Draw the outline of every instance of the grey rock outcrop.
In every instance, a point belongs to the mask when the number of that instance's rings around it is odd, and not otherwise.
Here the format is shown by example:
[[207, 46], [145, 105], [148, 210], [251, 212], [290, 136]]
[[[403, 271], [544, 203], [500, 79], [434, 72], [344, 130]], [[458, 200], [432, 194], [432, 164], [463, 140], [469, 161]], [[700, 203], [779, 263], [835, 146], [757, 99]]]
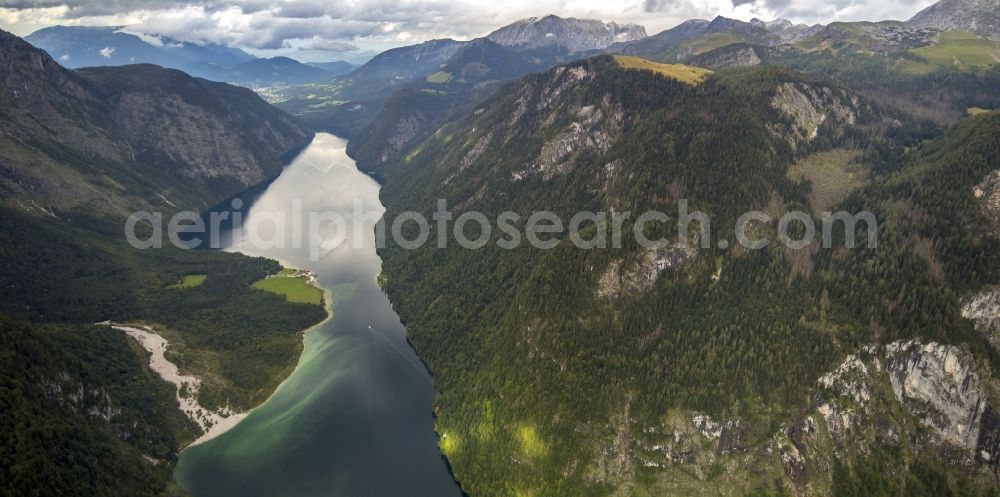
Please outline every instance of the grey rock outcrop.
[[966, 450], [975, 457], [980, 433], [980, 422], [987, 404], [979, 376], [974, 370], [974, 364], [955, 347], [933, 343], [923, 344], [916, 342], [897, 342], [887, 346], [885, 368], [897, 399], [907, 410], [919, 416], [923, 424], [934, 431], [944, 441]]
[[774, 35], [783, 43], [789, 43], [800, 40], [813, 35], [824, 29], [822, 25], [817, 25], [795, 24], [785, 19], [778, 19], [768, 22], [757, 19], [751, 19], [750, 26], [759, 27]]
[[829, 120], [840, 123], [852, 125], [856, 122], [858, 101], [841, 90], [827, 86], [801, 83], [785, 83], [779, 87], [771, 101], [772, 106], [793, 120], [792, 136], [796, 139], [790, 143], [794, 146], [798, 140], [812, 141], [818, 136], [822, 125]]
[[996, 223], [1000, 223], [1000, 170], [996, 170], [991, 173], [979, 184], [974, 188], [973, 193], [976, 198], [983, 204], [984, 213]]
[[762, 61], [757, 52], [750, 44], [733, 44], [697, 56], [686, 62], [690, 65], [707, 68], [714, 70], [719, 70], [732, 68], [749, 67], [760, 65]]
[[981, 36], [995, 40], [1000, 40], [1000, 0], [943, 0], [922, 11], [909, 20], [910, 24], [920, 27], [946, 30], [953, 29], [959, 29]]
[[[836, 369], [819, 380], [821, 395], [817, 408], [834, 440], [839, 444], [848, 444], [857, 439], [857, 431], [869, 428], [887, 407], [877, 404], [891, 399], [912, 416], [913, 421], [927, 428], [936, 442], [957, 451], [965, 461], [989, 462], [996, 459], [996, 442], [1000, 437], [987, 394], [987, 381], [979, 373], [973, 358], [955, 346], [915, 341], [900, 341], [881, 347], [869, 346], [850, 356]], [[886, 380], [892, 395], [885, 395], [883, 390]]]
[[524, 19], [499, 29], [488, 35], [489, 39], [501, 45], [523, 49], [534, 49], [550, 46], [560, 45], [574, 51], [581, 51], [603, 49], [617, 42], [629, 42], [647, 37], [644, 27], [633, 24], [620, 24], [613, 22], [567, 18], [550, 15], [545, 17]]
[[1000, 288], [992, 288], [972, 296], [963, 302], [962, 313], [963, 317], [972, 320], [975, 326], [976, 330], [984, 334], [992, 346], [1000, 351]]

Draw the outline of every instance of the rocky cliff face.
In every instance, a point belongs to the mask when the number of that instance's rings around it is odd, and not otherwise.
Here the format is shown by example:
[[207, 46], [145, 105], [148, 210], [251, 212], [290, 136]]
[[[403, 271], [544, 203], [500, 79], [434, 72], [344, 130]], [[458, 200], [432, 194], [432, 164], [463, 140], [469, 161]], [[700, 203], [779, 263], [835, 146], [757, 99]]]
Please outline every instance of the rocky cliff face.
[[[955, 346], [910, 341], [892, 343], [882, 348], [868, 347], [849, 357], [834, 371], [820, 379], [821, 395], [817, 409], [824, 419], [830, 435], [842, 446], [866, 439], [857, 434], [886, 424], [885, 415], [899, 408], [912, 417], [893, 421], [903, 425], [889, 431], [889, 436], [898, 440], [906, 430], [906, 423], [915, 423], [928, 431], [927, 444], [941, 448], [942, 453], [965, 463], [988, 463], [994, 461], [998, 454], [992, 441], [998, 438], [998, 428], [991, 418], [995, 402], [988, 394], [996, 386], [988, 374], [982, 376], [973, 357]], [[890, 388], [886, 392], [886, 379]]]
[[975, 323], [976, 330], [984, 334], [994, 348], [1000, 349], [1000, 289], [992, 288], [967, 298], [963, 303], [962, 312], [963, 317], [971, 320]]
[[749, 67], [760, 65], [762, 61], [757, 52], [750, 44], [734, 44], [699, 55], [687, 62], [689, 64], [698, 67], [702, 67], [717, 70], [732, 68]]
[[552, 15], [541, 18], [528, 18], [502, 28], [488, 35], [489, 39], [501, 45], [526, 49], [532, 49], [555, 45], [560, 45], [575, 51], [603, 49], [617, 42], [627, 42], [647, 37], [644, 27], [633, 24], [620, 25], [614, 22], [605, 22], [594, 20], [584, 20], [572, 18], [562, 18]]
[[280, 172], [283, 154], [305, 144], [311, 133], [283, 112], [273, 109], [249, 90], [193, 78], [181, 72], [147, 65], [65, 70], [42, 51], [7, 33], [0, 32], [0, 157], [0, 189], [6, 202], [27, 210], [37, 209], [63, 217], [72, 217], [69, 211], [79, 206], [113, 215], [158, 204], [165, 209], [202, 209]]
[[[811, 403], [801, 409], [799, 416], [774, 429], [737, 418], [712, 417], [699, 412], [675, 411], [655, 424], [642, 424], [638, 434], [623, 438], [612, 429], [596, 454], [591, 479], [596, 482], [623, 481], [640, 468], [649, 475], [676, 475], [671, 479], [682, 481], [685, 475], [702, 481], [703, 488], [712, 488], [712, 468], [724, 463], [729, 474], [752, 473], [774, 468], [795, 483], [794, 496], [827, 495], [820, 476], [831, 472], [836, 460], [853, 453], [866, 453], [887, 440], [913, 454], [930, 455], [964, 467], [963, 471], [988, 479], [997, 460], [1000, 434], [990, 392], [995, 383], [982, 373], [971, 355], [954, 346], [903, 340], [883, 346], [867, 346], [844, 359], [842, 363], [817, 380]], [[617, 420], [619, 424], [636, 424], [636, 419]]]
[[942, 30], [957, 29], [966, 31], [995, 40], [1000, 40], [1000, 0], [943, 0], [920, 12], [909, 20], [910, 24], [918, 27], [942, 29]]
[[795, 42], [811, 36], [821, 31], [824, 27], [820, 25], [811, 26], [802, 24], [797, 25], [783, 19], [767, 22], [755, 19], [749, 22], [719, 16], [711, 21], [703, 20], [690, 20], [673, 28], [646, 38], [631, 42], [616, 44], [608, 48], [609, 52], [633, 55], [660, 61], [693, 63], [692, 58], [735, 43], [745, 43], [759, 46], [772, 47]]
[[812, 141], [818, 136], [821, 128], [829, 119], [840, 125], [854, 125], [857, 119], [856, 108], [861, 104], [858, 99], [848, 94], [845, 90], [817, 85], [784, 83], [777, 90], [771, 101], [773, 107], [794, 120], [795, 125], [792, 131], [798, 136], [789, 142], [794, 147], [799, 140]]
[[974, 189], [973, 194], [982, 204], [984, 213], [995, 223], [1000, 223], [1000, 169], [991, 173], [979, 184]]
[[822, 25], [817, 25], [795, 24], [785, 19], [779, 19], [768, 22], [757, 19], [752, 19], [749, 24], [755, 27], [761, 27], [773, 35], [777, 36], [782, 42], [793, 42], [810, 36], [818, 32], [822, 29]]
[[[889, 345], [886, 349], [885, 370], [889, 377], [896, 399], [909, 411], [920, 418], [921, 423], [933, 431], [941, 441], [963, 449], [970, 459], [978, 456], [977, 445], [980, 436], [981, 420], [988, 403], [979, 376], [975, 371], [972, 360], [955, 347], [931, 343], [925, 345], [918, 342], [896, 343]], [[985, 460], [991, 460], [993, 455], [986, 453]]]

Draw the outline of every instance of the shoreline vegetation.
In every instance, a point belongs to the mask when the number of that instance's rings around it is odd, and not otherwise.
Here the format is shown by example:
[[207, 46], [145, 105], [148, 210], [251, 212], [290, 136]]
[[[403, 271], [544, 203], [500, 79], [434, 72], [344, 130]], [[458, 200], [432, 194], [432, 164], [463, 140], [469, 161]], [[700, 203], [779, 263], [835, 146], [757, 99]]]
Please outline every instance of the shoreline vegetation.
[[[199, 401], [203, 378], [207, 372], [182, 371], [182, 367], [167, 358], [168, 352], [175, 353], [171, 348], [171, 342], [148, 324], [106, 322], [96, 323], [123, 332], [150, 354], [148, 366], [161, 379], [175, 388], [177, 409], [200, 428], [202, 433], [194, 440], [179, 448], [178, 453], [186, 449], [209, 441], [231, 430], [257, 408], [267, 402], [280, 388], [297, 367], [305, 350], [303, 346], [295, 359], [275, 378], [274, 385], [263, 400], [243, 411], [230, 405], [214, 407], [202, 405]], [[298, 332], [303, 338], [310, 331], [333, 318], [330, 292], [319, 285], [317, 276], [312, 271], [283, 267], [277, 274], [270, 275], [252, 285], [254, 288], [285, 296], [289, 302], [305, 303], [324, 306], [327, 317], [318, 323]], [[285, 283], [273, 288], [258, 283], [291, 279], [292, 284]], [[191, 287], [186, 276], [184, 283], [173, 287], [178, 289]], [[196, 286], [204, 280], [203, 275]], [[260, 393], [268, 388], [262, 387]], [[291, 287], [291, 292], [285, 293]]]

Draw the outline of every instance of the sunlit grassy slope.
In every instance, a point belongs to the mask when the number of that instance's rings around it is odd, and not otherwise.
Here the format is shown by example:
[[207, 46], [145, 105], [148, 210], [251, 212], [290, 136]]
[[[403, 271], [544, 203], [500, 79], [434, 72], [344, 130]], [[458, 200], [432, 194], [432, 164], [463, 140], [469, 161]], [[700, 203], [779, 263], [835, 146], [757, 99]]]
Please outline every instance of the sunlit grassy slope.
[[909, 73], [927, 73], [941, 67], [952, 66], [962, 69], [987, 66], [1000, 63], [1000, 42], [978, 38], [971, 34], [963, 31], [949, 31], [942, 34], [939, 43], [911, 50], [911, 53], [923, 58], [926, 62], [907, 62], [904, 67]]
[[740, 33], [730, 32], [719, 32], [693, 38], [682, 43], [681, 47], [687, 51], [692, 55], [698, 55], [733, 44], [738, 43], [748, 42], [747, 38]]
[[428, 83], [446, 83], [452, 80], [452, 74], [448, 72], [444, 71], [439, 71], [425, 77]]
[[179, 288], [194, 288], [200, 286], [206, 281], [207, 275], [202, 274], [200, 275], [187, 275], [183, 277], [182, 281], [174, 285], [169, 286], [168, 288], [176, 289]]
[[614, 59], [619, 66], [628, 69], [632, 69], [649, 70], [680, 81], [688, 84], [695, 85], [699, 83], [713, 71], [706, 69], [679, 64], [669, 64], [653, 62], [649, 60], [631, 56], [615, 55]]
[[788, 172], [788, 177], [796, 182], [809, 181], [811, 185], [811, 190], [808, 196], [811, 207], [815, 213], [821, 213], [830, 209], [846, 198], [850, 192], [865, 185], [867, 181], [868, 171], [856, 162], [858, 158], [858, 152], [849, 150], [837, 149], [832, 151], [817, 153], [809, 156], [792, 166]]

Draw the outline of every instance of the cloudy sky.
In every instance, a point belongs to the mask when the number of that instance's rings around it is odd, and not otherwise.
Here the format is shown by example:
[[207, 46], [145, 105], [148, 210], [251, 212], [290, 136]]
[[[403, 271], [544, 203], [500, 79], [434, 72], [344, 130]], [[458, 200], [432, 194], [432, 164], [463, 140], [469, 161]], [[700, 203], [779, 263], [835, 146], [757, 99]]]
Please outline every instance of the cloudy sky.
[[497, 27], [522, 18], [549, 14], [637, 23], [645, 26], [650, 35], [692, 18], [711, 18], [718, 15], [748, 20], [754, 17], [769, 20], [780, 17], [807, 23], [860, 20], [907, 19], [934, 0], [506, 0], [499, 2], [464, 0], [36, 0], [0, 0], [0, 28], [24, 36], [42, 27], [54, 25], [128, 25], [131, 32], [159, 35], [197, 43], [212, 42], [245, 48], [259, 55], [296, 53], [313, 60], [329, 60], [437, 38], [469, 39], [486, 34]]

